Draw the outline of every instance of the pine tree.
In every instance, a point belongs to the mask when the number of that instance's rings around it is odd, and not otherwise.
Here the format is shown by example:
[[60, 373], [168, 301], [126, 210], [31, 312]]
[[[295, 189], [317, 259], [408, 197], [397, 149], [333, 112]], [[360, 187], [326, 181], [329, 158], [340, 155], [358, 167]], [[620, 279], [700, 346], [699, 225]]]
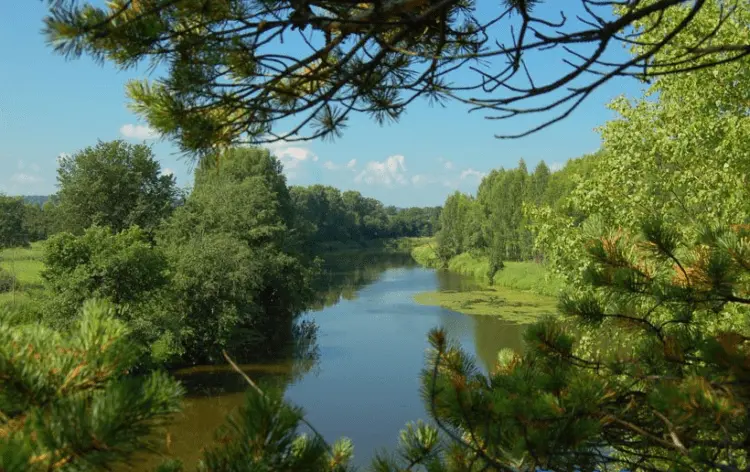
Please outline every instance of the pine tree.
[[[118, 464], [136, 465], [135, 454], [161, 452], [160, 430], [179, 412], [183, 388], [165, 373], [155, 372], [148, 375], [129, 374], [140, 352], [129, 338], [129, 330], [115, 316], [113, 305], [100, 301], [88, 301], [83, 307], [78, 324], [65, 334], [37, 324], [22, 323], [6, 312], [0, 325], [0, 472], [65, 470], [69, 471], [108, 470]], [[305, 422], [302, 409], [289, 404], [278, 391], [262, 391], [246, 376], [249, 386], [245, 405], [229, 416], [225, 426], [216, 433], [217, 443], [207, 446], [202, 461], [197, 465], [199, 470], [217, 472], [242, 471], [277, 471], [346, 472], [353, 454], [352, 443], [345, 438], [330, 446], [313, 428], [314, 435], [300, 434], [299, 429]], [[183, 470], [183, 464], [171, 459], [157, 469], [162, 472]], [[194, 463], [187, 470], [194, 470]]]
[[128, 340], [128, 331], [124, 324], [113, 317], [113, 307], [105, 302], [92, 302], [85, 303], [76, 328], [67, 334], [35, 324], [13, 325], [10, 314], [4, 314], [0, 326], [0, 469], [4, 472], [67, 470], [102, 470], [114, 464], [129, 462], [137, 452], [157, 450], [159, 443], [155, 434], [179, 409], [183, 388], [164, 373], [157, 372], [144, 376], [127, 376], [140, 351]]
[[[525, 334], [526, 353], [501, 352], [495, 371], [483, 376], [470, 357], [447, 341], [442, 330], [432, 331], [430, 340], [433, 350], [422, 379], [426, 404], [436, 424], [452, 441], [438, 453], [422, 444], [411, 448], [413, 455], [421, 451], [421, 463], [432, 463], [437, 456], [442, 465], [428, 470], [546, 470], [713, 471], [741, 471], [750, 466], [750, 331], [748, 323], [750, 296], [750, 226], [714, 227], [696, 232], [693, 238], [685, 237], [658, 219], [650, 218], [642, 222], [640, 235], [618, 228], [588, 242], [589, 269], [585, 273], [586, 286], [561, 297], [560, 306], [564, 319], [546, 319], [531, 326]], [[378, 470], [403, 470], [384, 466]]]

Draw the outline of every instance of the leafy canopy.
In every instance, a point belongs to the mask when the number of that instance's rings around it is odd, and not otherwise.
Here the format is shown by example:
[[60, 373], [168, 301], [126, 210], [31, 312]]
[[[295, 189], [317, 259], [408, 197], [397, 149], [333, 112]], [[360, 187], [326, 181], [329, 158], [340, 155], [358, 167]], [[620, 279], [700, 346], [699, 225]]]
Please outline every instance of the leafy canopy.
[[58, 170], [57, 218], [63, 230], [79, 234], [91, 225], [108, 226], [117, 232], [136, 225], [149, 232], [153, 231], [163, 218], [167, 217], [171, 212], [177, 196], [174, 177], [162, 173], [159, 164], [149, 147], [143, 144], [131, 145], [119, 139], [111, 142], [99, 142], [72, 155], [61, 158]]

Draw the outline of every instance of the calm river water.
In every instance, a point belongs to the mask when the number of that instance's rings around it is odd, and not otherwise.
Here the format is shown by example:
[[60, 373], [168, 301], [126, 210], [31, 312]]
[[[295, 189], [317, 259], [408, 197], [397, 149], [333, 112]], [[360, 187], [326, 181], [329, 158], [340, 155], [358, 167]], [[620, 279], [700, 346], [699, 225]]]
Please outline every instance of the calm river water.
[[[419, 375], [424, 363], [428, 330], [440, 325], [445, 327], [449, 335], [477, 357], [479, 365], [485, 369], [494, 363], [498, 351], [505, 347], [520, 349], [522, 327], [487, 316], [470, 316], [437, 307], [419, 305], [411, 299], [417, 292], [439, 290], [460, 290], [473, 285], [467, 278], [416, 266], [409, 256], [363, 257], [330, 268], [328, 284], [319, 306], [304, 315], [319, 326], [318, 337], [319, 359], [312, 367], [302, 368], [290, 362], [267, 365], [241, 366], [258, 383], [271, 382], [285, 386], [286, 397], [306, 411], [308, 419], [330, 442], [344, 435], [354, 440], [356, 465], [367, 465], [376, 450], [383, 448], [393, 449], [397, 442], [398, 432], [409, 421], [428, 417], [419, 395]], [[226, 414], [243, 403], [243, 393], [247, 387], [237, 374], [224, 367], [209, 366], [187, 369], [175, 373], [190, 391], [182, 413], [170, 430], [170, 455], [182, 459], [189, 471], [201, 456], [201, 447], [211, 442], [214, 432], [223, 422]]]

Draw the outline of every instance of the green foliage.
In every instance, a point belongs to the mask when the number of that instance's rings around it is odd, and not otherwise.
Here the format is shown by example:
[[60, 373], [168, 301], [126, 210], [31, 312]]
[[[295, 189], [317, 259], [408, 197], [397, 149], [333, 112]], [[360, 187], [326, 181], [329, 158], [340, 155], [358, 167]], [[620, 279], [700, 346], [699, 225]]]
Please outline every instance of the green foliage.
[[167, 271], [167, 261], [161, 250], [150, 243], [146, 234], [139, 228], [135, 226], [117, 233], [108, 228], [92, 226], [79, 237], [66, 232], [58, 234], [46, 241], [44, 259], [45, 268], [42, 274], [46, 291], [46, 320], [56, 325], [65, 326], [76, 320], [79, 308], [84, 301], [91, 298], [100, 298], [113, 303], [115, 312], [120, 319], [126, 321], [136, 340], [145, 348], [157, 348], [150, 353], [155, 361], [163, 361], [181, 352], [182, 322], [183, 315], [170, 308]]
[[283, 346], [285, 337], [290, 336], [293, 319], [313, 297], [310, 281], [315, 272], [315, 266], [303, 246], [302, 232], [296, 231], [296, 219], [280, 164], [266, 151], [243, 147], [206, 161], [196, 171], [196, 186], [184, 205], [178, 209], [157, 236], [158, 245], [165, 251], [171, 274], [172, 305], [177, 312], [184, 314], [186, 326], [190, 333], [186, 346], [186, 358], [194, 360], [218, 360], [221, 350], [232, 345], [232, 352], [263, 354], [266, 346]]
[[13, 274], [2, 268], [0, 268], [0, 293], [11, 292], [17, 286], [17, 282], [16, 278]]
[[446, 201], [440, 216], [440, 231], [437, 235], [437, 241], [439, 248], [441, 259], [447, 259], [468, 250], [477, 245], [477, 237], [479, 233], [475, 230], [479, 217], [474, 199], [458, 192], [454, 192]]
[[[70, 331], [55, 330], [36, 323], [28, 323], [9, 312], [4, 313], [0, 325], [0, 469], [4, 471], [107, 470], [115, 466], [131, 465], [145, 453], [162, 453], [163, 428], [179, 411], [184, 389], [166, 374], [159, 372], [135, 376], [130, 373], [140, 355], [139, 347], [132, 343], [126, 324], [117, 319], [115, 306], [104, 301], [87, 301]], [[217, 442], [206, 448], [197, 470], [212, 471], [263, 470], [301, 470], [325, 472], [343, 472], [348, 470], [353, 453], [352, 443], [345, 438], [329, 446], [320, 435], [309, 436], [298, 432], [304, 421], [302, 410], [287, 403], [281, 392], [274, 390], [263, 392], [254, 386], [247, 393], [245, 405], [228, 416], [225, 426], [216, 432]], [[156, 469], [162, 471], [182, 471], [184, 466], [177, 461], [167, 461]]]
[[102, 142], [61, 159], [57, 177], [59, 189], [55, 214], [61, 229], [78, 235], [91, 225], [107, 226], [118, 232], [136, 224], [148, 232], [153, 231], [163, 218], [171, 213], [177, 194], [173, 176], [161, 174], [160, 166], [149, 147], [143, 144], [132, 145], [120, 140], [108, 142]]
[[129, 463], [136, 453], [158, 450], [157, 433], [178, 409], [183, 392], [179, 384], [160, 372], [137, 377], [127, 375], [138, 355], [138, 349], [130, 342], [125, 324], [113, 318], [114, 308], [105, 302], [89, 302], [83, 306], [82, 315], [71, 332], [65, 333], [36, 324], [12, 325], [6, 316], [0, 324], [0, 469], [5, 471], [102, 470], [118, 463]]
[[299, 434], [298, 430], [303, 422], [303, 411], [285, 402], [281, 393], [274, 391], [261, 392], [251, 388], [247, 393], [245, 405], [229, 416], [226, 425], [217, 432], [218, 446], [207, 448], [198, 470], [209, 472], [271, 470], [302, 470], [314, 472], [344, 472], [351, 469], [348, 464], [353, 455], [353, 448], [350, 441], [343, 439], [329, 448], [321, 436], [315, 435]]
[[11, 197], [0, 194], [0, 249], [27, 245], [29, 241], [29, 235], [26, 227], [24, 223], [25, 219], [25, 206], [21, 197]]
[[[631, 104], [619, 99], [612, 104], [621, 116], [602, 127], [605, 149], [576, 163], [570, 180], [553, 184], [555, 173], [550, 178], [556, 198], [527, 205], [538, 247], [550, 264], [569, 284], [557, 307], [563, 318], [540, 321], [527, 329], [524, 354], [504, 353], [489, 376], [480, 375], [468, 355], [448, 343], [442, 330], [431, 333], [433, 351], [422, 382], [433, 421], [462, 448], [444, 455], [454, 471], [486, 467], [497, 470], [664, 470], [745, 471], [749, 462], [747, 367], [749, 362], [750, 280], [747, 190], [746, 113], [747, 65], [744, 61], [707, 71], [662, 76], [653, 83], [646, 97]], [[665, 48], [660, 59], [676, 59], [700, 35], [717, 23], [721, 6], [713, 2], [690, 27], [702, 29], [682, 36], [673, 48]], [[735, 10], [721, 32], [723, 40], [746, 42], [749, 10], [746, 5]], [[654, 40], [676, 24], [678, 14], [665, 16], [646, 36]]]
[[504, 288], [523, 291], [530, 291], [540, 295], [557, 296], [561, 288], [561, 281], [554, 274], [550, 274], [544, 265], [529, 261], [518, 262], [514, 261], [504, 262], [502, 269], [495, 272], [494, 277], [490, 280], [491, 268], [491, 263], [488, 257], [469, 253], [463, 253], [444, 261], [437, 256], [435, 245], [431, 243], [415, 247], [411, 253], [413, 259], [423, 266], [439, 269], [473, 277], [479, 284], [485, 283]]
[[532, 231], [536, 224], [533, 212], [528, 211], [528, 207], [550, 206], [557, 208], [561, 206], [561, 202], [572, 190], [576, 181], [584, 176], [588, 168], [583, 162], [588, 162], [588, 158], [569, 161], [563, 169], [553, 173], [542, 160], [530, 175], [523, 160], [519, 161], [519, 168], [510, 170], [502, 169], [494, 170], [482, 179], [475, 199], [457, 192], [447, 198], [440, 220], [440, 231], [437, 236], [438, 246], [436, 250], [445, 265], [453, 258], [463, 253], [472, 253], [472, 257], [486, 258], [489, 263], [486, 272], [479, 276], [492, 281], [497, 273], [502, 271], [506, 261], [543, 260], [545, 255], [535, 246]]
[[359, 192], [350, 190], [343, 192], [331, 186], [313, 185], [307, 187], [295, 186], [291, 188], [292, 199], [301, 220], [301, 226], [306, 229], [312, 242], [318, 246], [327, 245], [333, 242], [356, 242], [363, 243], [377, 239], [431, 236], [436, 229], [440, 212], [440, 207], [422, 208], [415, 207], [402, 209], [386, 207], [376, 199], [363, 197]]
[[45, 214], [41, 205], [27, 203], [24, 207], [24, 221], [23, 225], [30, 242], [40, 241], [46, 239], [48, 232], [47, 216]]

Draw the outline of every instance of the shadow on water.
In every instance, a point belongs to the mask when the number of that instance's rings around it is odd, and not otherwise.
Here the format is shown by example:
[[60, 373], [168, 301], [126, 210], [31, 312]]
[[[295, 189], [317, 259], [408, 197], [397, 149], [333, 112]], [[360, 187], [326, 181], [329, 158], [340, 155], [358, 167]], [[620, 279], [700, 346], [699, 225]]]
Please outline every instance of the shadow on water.
[[[273, 363], [242, 365], [243, 370], [260, 385], [273, 385], [282, 389], [289, 400], [304, 408], [308, 420], [330, 441], [346, 435], [355, 442], [355, 465], [367, 465], [375, 451], [384, 448], [392, 449], [396, 444], [399, 430], [409, 421], [428, 417], [419, 395], [419, 377], [428, 345], [426, 335], [430, 329], [443, 324], [448, 334], [478, 359], [479, 366], [487, 370], [493, 366], [499, 350], [505, 347], [520, 350], [522, 327], [487, 316], [468, 316], [438, 307], [420, 305], [412, 300], [416, 293], [433, 290], [469, 290], [475, 285], [469, 278], [418, 267], [407, 254], [371, 255], [326, 261], [326, 275], [320, 280], [318, 301], [302, 317], [302, 321], [314, 321], [318, 328], [314, 349], [314, 359], [288, 359]], [[170, 447], [168, 455], [182, 459], [189, 471], [201, 456], [201, 447], [211, 442], [214, 432], [224, 421], [225, 416], [243, 403], [246, 386], [242, 378], [226, 366], [198, 366], [174, 372], [189, 391], [183, 412], [168, 432]]]

